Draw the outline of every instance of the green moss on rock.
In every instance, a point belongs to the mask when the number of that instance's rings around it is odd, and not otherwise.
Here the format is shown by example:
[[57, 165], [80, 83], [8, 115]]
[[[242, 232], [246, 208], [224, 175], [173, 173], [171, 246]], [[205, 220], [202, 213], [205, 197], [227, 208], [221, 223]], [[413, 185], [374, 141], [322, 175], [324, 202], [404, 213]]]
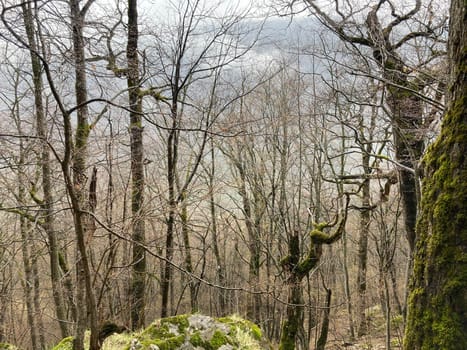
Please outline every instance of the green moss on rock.
[[163, 339], [147, 339], [143, 341], [139, 342], [142, 346], [141, 350], [146, 349], [151, 349], [151, 345], [155, 345], [156, 346], [161, 350], [174, 350], [180, 348], [180, 347], [185, 341], [185, 337], [184, 335], [181, 335], [177, 336], [173, 336]]
[[262, 338], [262, 334], [261, 330], [257, 325], [250, 321], [242, 318], [236, 315], [232, 315], [232, 316], [220, 318], [217, 320], [228, 325], [234, 330], [238, 328], [245, 332], [250, 333], [252, 337], [256, 340], [260, 341]]
[[199, 331], [197, 331], [190, 336], [190, 340], [189, 341], [193, 346], [198, 347], [202, 347], [205, 343], [203, 339], [202, 339]]
[[52, 350], [72, 350], [73, 346], [73, 341], [74, 337], [72, 336], [71, 336], [61, 340], [56, 346], [54, 346]]
[[178, 327], [178, 331], [182, 333], [183, 332], [189, 327], [189, 324], [188, 319], [189, 315], [183, 314], [185, 315], [179, 315], [166, 318], [161, 320], [161, 324], [170, 324], [175, 325]]
[[219, 349], [222, 345], [229, 344], [231, 343], [231, 339], [224, 333], [222, 331], [216, 330], [213, 335], [209, 343], [211, 349], [208, 350], [215, 350]]

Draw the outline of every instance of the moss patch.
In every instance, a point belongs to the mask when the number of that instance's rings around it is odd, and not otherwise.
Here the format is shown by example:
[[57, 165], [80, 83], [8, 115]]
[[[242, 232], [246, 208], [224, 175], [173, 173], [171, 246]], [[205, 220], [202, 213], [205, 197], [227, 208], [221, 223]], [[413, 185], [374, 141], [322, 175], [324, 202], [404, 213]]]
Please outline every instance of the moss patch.
[[182, 315], [180, 316], [170, 317], [165, 319], [157, 320], [135, 337], [138, 343], [142, 345], [142, 350], [146, 349], [150, 349], [152, 344], [158, 346], [160, 350], [169, 350], [176, 349], [182, 345], [185, 340], [185, 336], [183, 333], [188, 326], [187, 315]]
[[73, 341], [74, 337], [72, 336], [71, 336], [61, 340], [56, 346], [54, 346], [52, 350], [72, 350], [73, 346]]
[[250, 321], [244, 319], [236, 315], [232, 315], [232, 316], [220, 318], [217, 320], [220, 322], [229, 325], [234, 332], [237, 329], [239, 329], [250, 334], [256, 340], [260, 341], [262, 338], [262, 334], [261, 330], [257, 325]]

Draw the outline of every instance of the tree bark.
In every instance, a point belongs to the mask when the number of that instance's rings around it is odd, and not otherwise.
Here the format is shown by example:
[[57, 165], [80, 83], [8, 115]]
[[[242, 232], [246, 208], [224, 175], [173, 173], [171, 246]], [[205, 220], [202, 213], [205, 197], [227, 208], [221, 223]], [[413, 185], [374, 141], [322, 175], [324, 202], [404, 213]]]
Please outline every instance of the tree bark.
[[167, 166], [168, 196], [168, 215], [167, 220], [166, 243], [165, 247], [166, 251], [166, 261], [163, 268], [161, 286], [162, 303], [161, 304], [161, 317], [167, 317], [169, 313], [169, 295], [172, 276], [172, 268], [170, 263], [173, 257], [173, 250], [175, 230], [175, 221], [177, 205], [175, 190], [175, 178], [178, 155], [178, 134], [176, 129], [177, 125], [178, 111], [178, 98], [174, 96], [172, 103], [171, 114], [173, 119], [172, 124], [172, 128], [169, 134], [167, 148]]
[[324, 311], [324, 314], [321, 329], [320, 336], [317, 342], [316, 350], [325, 350], [325, 346], [327, 342], [328, 333], [329, 329], [330, 315], [331, 308], [332, 290], [325, 287], [326, 293], [326, 307]]
[[295, 232], [289, 239], [289, 255], [286, 257], [287, 261], [283, 261], [283, 266], [289, 271], [290, 275], [287, 282], [288, 290], [286, 314], [286, 318], [282, 325], [281, 337], [279, 350], [294, 350], [300, 333], [304, 333], [303, 326], [303, 301], [301, 280], [306, 276], [295, 272], [300, 263], [300, 249], [298, 232]]
[[452, 0], [450, 11], [449, 56], [451, 60], [450, 79], [450, 94], [448, 98], [448, 108], [443, 121], [441, 134], [437, 140], [429, 149], [424, 158], [424, 174], [421, 213], [417, 226], [417, 241], [414, 257], [414, 267], [409, 297], [407, 323], [404, 345], [406, 350], [430, 349], [459, 350], [467, 348], [467, 335], [465, 331], [467, 324], [467, 166], [467, 60], [467, 3], [463, 0]]
[[194, 313], [199, 312], [198, 291], [199, 281], [197, 281], [190, 275], [194, 272], [193, 267], [191, 251], [190, 235], [190, 231], [188, 223], [188, 209], [186, 201], [187, 198], [186, 191], [181, 194], [181, 208], [180, 217], [182, 229], [182, 235], [184, 246], [185, 254], [184, 258], [185, 268], [188, 273], [187, 282], [190, 294], [190, 298], [191, 312]]
[[127, 59], [128, 68], [127, 77], [130, 111], [131, 166], [132, 180], [132, 195], [131, 199], [132, 217], [132, 233], [133, 247], [132, 270], [131, 303], [131, 318], [132, 328], [135, 329], [142, 327], [145, 322], [146, 258], [144, 247], [145, 239], [145, 220], [142, 212], [144, 196], [144, 173], [142, 111], [142, 103], [140, 93], [139, 60], [138, 57], [138, 23], [137, 0], [129, 0], [128, 5], [128, 26]]
[[[366, 281], [368, 246], [368, 238], [370, 226], [370, 209], [364, 209], [360, 215], [360, 225], [358, 245], [358, 262], [357, 281], [358, 303], [358, 322], [357, 335], [361, 336], [367, 333], [366, 307], [366, 288], [367, 284]], [[370, 179], [364, 179], [362, 185], [362, 208], [370, 208]], [[365, 175], [371, 173], [369, 152], [364, 152], [362, 156], [362, 163]], [[368, 145], [371, 149], [371, 144]]]
[[[219, 285], [223, 287], [225, 286], [225, 264], [220, 252], [219, 245], [216, 211], [216, 206], [214, 192], [214, 179], [216, 167], [215, 164], [215, 151], [213, 138], [211, 140], [211, 149], [210, 153], [211, 157], [211, 166], [208, 171], [209, 187], [210, 217], [211, 215], [211, 229], [213, 250], [216, 261], [216, 273]], [[227, 304], [227, 299], [226, 292], [223, 288], [217, 289], [219, 306], [217, 312], [219, 316], [225, 316], [228, 312], [226, 308]]]

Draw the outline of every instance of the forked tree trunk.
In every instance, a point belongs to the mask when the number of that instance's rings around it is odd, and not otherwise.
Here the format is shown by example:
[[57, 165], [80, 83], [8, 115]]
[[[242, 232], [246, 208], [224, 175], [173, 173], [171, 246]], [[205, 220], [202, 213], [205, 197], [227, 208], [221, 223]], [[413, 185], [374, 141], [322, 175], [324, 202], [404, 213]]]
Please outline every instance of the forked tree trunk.
[[301, 259], [301, 254], [298, 232], [294, 232], [289, 238], [288, 246], [290, 254], [281, 260], [281, 265], [288, 277], [287, 282], [288, 294], [286, 318], [283, 323], [279, 350], [295, 350], [296, 343], [299, 343], [300, 337], [302, 331], [303, 323], [302, 280], [316, 267], [320, 260], [322, 253], [322, 248], [323, 244], [329, 245], [334, 243], [341, 238], [344, 232], [347, 219], [348, 206], [350, 198], [347, 193], [345, 206], [342, 210], [342, 216], [334, 232], [327, 234], [322, 231], [326, 228], [334, 226], [336, 224], [323, 223], [315, 224], [315, 228], [310, 233], [310, 246], [305, 257]]

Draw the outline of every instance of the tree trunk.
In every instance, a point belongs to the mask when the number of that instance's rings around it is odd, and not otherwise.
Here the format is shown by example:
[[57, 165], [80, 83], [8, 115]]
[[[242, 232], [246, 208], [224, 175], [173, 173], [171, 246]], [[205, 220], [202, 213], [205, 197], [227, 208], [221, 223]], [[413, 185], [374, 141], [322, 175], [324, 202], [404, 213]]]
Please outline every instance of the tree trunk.
[[182, 235], [184, 246], [185, 255], [184, 259], [186, 272], [190, 273], [186, 276], [190, 295], [190, 300], [191, 312], [195, 313], [199, 311], [199, 305], [197, 293], [199, 283], [190, 275], [194, 272], [193, 267], [191, 252], [191, 246], [189, 234], [188, 217], [188, 210], [186, 200], [186, 192], [181, 193], [181, 210], [180, 217], [182, 228]]
[[[84, 350], [84, 332], [88, 325], [88, 319], [91, 333], [90, 338], [90, 350], [95, 350], [99, 348], [98, 339], [97, 311], [92, 281], [90, 265], [87, 248], [92, 227], [92, 218], [82, 210], [88, 207], [86, 195], [86, 173], [87, 145], [90, 129], [88, 121], [87, 94], [87, 86], [83, 30], [84, 20], [88, 7], [80, 8], [79, 0], [71, 0], [69, 4], [71, 16], [74, 62], [75, 66], [75, 91], [77, 110], [77, 120], [72, 164], [73, 172], [72, 184], [68, 179], [67, 187], [73, 210], [73, 215], [78, 254], [77, 259], [77, 304], [86, 306], [78, 307], [78, 314], [76, 334], [73, 344], [73, 350]], [[67, 143], [66, 147], [70, 147], [71, 139], [71, 122], [67, 119], [65, 127], [67, 127], [65, 142]], [[65, 177], [68, 177], [69, 168], [67, 163], [70, 159], [65, 159], [64, 164]], [[70, 115], [63, 116], [69, 119]]]
[[410, 260], [415, 246], [415, 230], [419, 198], [419, 185], [416, 176], [418, 164], [424, 149], [423, 133], [421, 129], [422, 124], [423, 108], [420, 98], [408, 94], [406, 90], [392, 88], [390, 91], [389, 104], [394, 122], [394, 140], [396, 152], [396, 158], [399, 163], [409, 168], [414, 169], [415, 173], [402, 168], [399, 170], [400, 178], [400, 192], [404, 210], [404, 222], [406, 234], [410, 249]]
[[297, 268], [300, 262], [300, 254], [301, 256], [298, 232], [294, 232], [292, 236], [289, 239], [289, 254], [286, 259], [288, 260], [283, 265], [289, 272], [287, 284], [288, 290], [286, 314], [286, 318], [283, 323], [279, 350], [294, 350], [300, 334], [304, 332], [303, 325], [303, 306], [302, 287], [301, 283], [304, 276], [295, 272], [295, 268]]
[[[240, 176], [239, 191], [240, 196], [242, 199], [242, 207], [245, 220], [245, 224], [248, 235], [249, 263], [248, 268], [248, 282], [251, 288], [255, 291], [259, 286], [260, 260], [260, 255], [259, 246], [260, 240], [258, 231], [259, 227], [255, 225], [256, 221], [253, 212], [251, 202], [247, 194], [245, 169], [240, 159], [236, 162]], [[258, 324], [260, 320], [260, 301], [259, 294], [253, 294], [249, 293], [247, 301], [247, 318]]]
[[173, 257], [174, 232], [175, 228], [176, 203], [175, 196], [175, 170], [177, 154], [176, 134], [175, 125], [176, 127], [177, 107], [172, 106], [173, 127], [169, 135], [167, 149], [168, 159], [167, 163], [168, 169], [167, 177], [168, 183], [168, 192], [169, 197], [168, 202], [168, 214], [167, 221], [166, 242], [165, 246], [166, 252], [166, 260], [164, 264], [162, 275], [161, 288], [162, 301], [161, 308], [161, 317], [167, 317], [169, 312], [169, 294], [172, 275], [172, 269], [170, 263]]
[[[216, 212], [216, 206], [214, 194], [215, 159], [215, 152], [213, 139], [211, 139], [211, 168], [208, 172], [209, 184], [209, 200], [210, 204], [211, 226], [212, 240], [213, 250], [216, 261], [216, 272], [218, 280], [219, 285], [223, 287], [225, 286], [225, 267], [224, 261], [221, 257], [219, 246], [218, 235]], [[220, 316], [225, 316], [227, 312], [226, 307], [227, 302], [226, 297], [226, 292], [223, 288], [217, 289], [218, 297], [218, 301], [219, 305], [217, 313]]]
[[456, 350], [467, 349], [467, 335], [465, 331], [467, 323], [467, 264], [466, 259], [467, 243], [467, 171], [467, 95], [467, 3], [462, 0], [452, 0], [450, 11], [449, 56], [451, 60], [450, 79], [451, 86], [447, 112], [444, 118], [440, 137], [429, 149], [424, 159], [424, 174], [421, 213], [417, 226], [417, 242], [414, 257], [414, 268], [408, 306], [407, 325], [405, 337], [405, 350], [432, 349]]
[[142, 103], [140, 93], [140, 85], [138, 51], [138, 23], [137, 0], [129, 0], [128, 5], [128, 26], [127, 59], [128, 70], [127, 75], [127, 81], [129, 97], [130, 115], [131, 162], [132, 186], [131, 209], [132, 207], [132, 233], [133, 247], [132, 270], [131, 299], [131, 318], [132, 328], [135, 329], [142, 327], [145, 322], [146, 258], [144, 246], [145, 242], [145, 220], [142, 212], [144, 196], [144, 173], [142, 111]]
[[[370, 225], [370, 179], [364, 179], [362, 186], [362, 207], [365, 208], [360, 215], [360, 224], [358, 246], [358, 262], [357, 281], [358, 303], [358, 323], [357, 334], [359, 337], [367, 333], [366, 307], [366, 282], [367, 262], [368, 240]], [[362, 156], [362, 163], [365, 175], [371, 173], [369, 152], [364, 152]]]
[[[39, 265], [38, 260], [39, 256], [38, 251], [32, 252], [33, 245], [32, 244], [31, 253], [31, 262], [33, 282], [33, 290], [34, 312], [36, 317], [39, 336], [39, 349], [46, 349], [45, 333], [45, 329], [43, 321], [42, 312], [41, 297], [40, 280], [41, 276], [39, 274]], [[35, 229], [31, 238], [30, 238], [32, 242], [38, 242], [37, 232]]]
[[[30, 224], [26, 218], [20, 215], [21, 244], [24, 273], [24, 280], [22, 280], [23, 289], [25, 294], [26, 308], [28, 323], [31, 339], [31, 344], [33, 349], [39, 349], [39, 347], [37, 320], [34, 308], [33, 291], [34, 286], [33, 281], [33, 274], [31, 260], [31, 248], [30, 244], [31, 240], [29, 234], [31, 229]], [[24, 179], [19, 179], [19, 184], [18, 199], [21, 201], [20, 206], [24, 206], [25, 192], [24, 183]], [[19, 153], [23, 153], [22, 149]], [[23, 158], [21, 154], [19, 158]], [[20, 164], [20, 172], [22, 167]]]
[[324, 314], [319, 338], [317, 342], [316, 350], [325, 350], [325, 346], [327, 341], [329, 326], [330, 316], [331, 306], [332, 290], [325, 287], [326, 293], [326, 307], [324, 311]]
[[177, 100], [174, 100], [172, 108], [173, 127], [169, 134], [167, 148], [167, 152], [168, 158], [167, 162], [168, 170], [167, 174], [169, 198], [168, 201], [168, 215], [167, 220], [166, 243], [165, 247], [166, 251], [166, 259], [162, 273], [161, 290], [162, 299], [161, 310], [161, 317], [167, 317], [169, 313], [169, 298], [170, 286], [172, 282], [172, 267], [170, 263], [173, 257], [173, 250], [175, 230], [175, 220], [177, 205], [175, 194], [175, 177], [178, 152], [178, 146], [176, 126], [176, 120], [178, 115], [177, 104]]
[[60, 281], [59, 250], [56, 235], [54, 228], [53, 201], [51, 180], [50, 157], [50, 151], [47, 142], [46, 123], [45, 119], [42, 92], [43, 94], [42, 69], [39, 57], [35, 54], [38, 50], [35, 38], [34, 25], [34, 20], [31, 7], [31, 3], [24, 3], [22, 6], [24, 24], [30, 48], [30, 54], [33, 77], [34, 101], [35, 106], [37, 135], [40, 139], [41, 146], [40, 159], [42, 174], [42, 185], [43, 197], [41, 207], [44, 222], [43, 226], [47, 236], [50, 261], [52, 292], [54, 300], [56, 316], [59, 323], [62, 338], [67, 337], [69, 334], [62, 288]]

